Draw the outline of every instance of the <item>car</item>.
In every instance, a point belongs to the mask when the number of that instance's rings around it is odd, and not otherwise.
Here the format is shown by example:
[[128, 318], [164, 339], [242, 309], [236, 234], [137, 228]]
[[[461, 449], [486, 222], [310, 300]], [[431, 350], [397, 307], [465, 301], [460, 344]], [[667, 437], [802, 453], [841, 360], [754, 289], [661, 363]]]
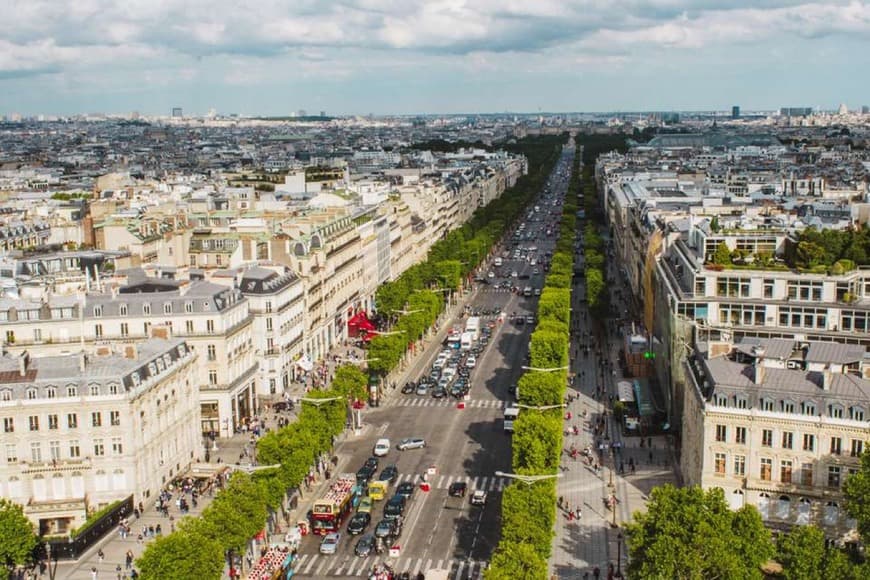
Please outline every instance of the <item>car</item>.
[[486, 491], [478, 489], [474, 491], [470, 499], [470, 505], [484, 506], [486, 502], [487, 496]]
[[379, 458], [375, 456], [370, 456], [366, 461], [364, 465], [371, 468], [371, 469], [376, 471], [378, 469], [379, 463]]
[[357, 507], [357, 513], [370, 514], [373, 508], [374, 504], [373, 498], [366, 496], [361, 499]]
[[491, 271], [489, 273], [488, 271], [487, 277], [491, 279], [494, 278], [495, 278], [495, 273]]
[[398, 470], [396, 464], [390, 464], [383, 469], [378, 477], [378, 481], [386, 481], [391, 482], [395, 481], [398, 477]]
[[393, 519], [383, 519], [376, 527], [374, 533], [376, 538], [396, 538], [400, 537], [402, 529], [401, 517]]
[[[375, 444], [373, 450], [374, 459], [375, 459], [374, 463], [372, 464], [373, 470], [376, 470], [378, 465], [377, 457], [382, 457], [388, 454], [390, 450], [391, 446], [391, 441], [387, 438], [379, 438]], [[369, 466], [371, 459], [365, 464]]]
[[534, 291], [534, 295], [536, 296], [540, 296], [541, 294], [541, 289], [537, 288], [535, 288]]
[[418, 385], [416, 389], [415, 394], [419, 396], [423, 396], [427, 395], [429, 391], [429, 387], [428, 383], [422, 383]]
[[363, 486], [367, 485], [374, 475], [375, 469], [367, 465], [365, 465], [357, 471], [356, 476], [357, 483]]
[[384, 508], [384, 519], [393, 520], [398, 518], [403, 515], [406, 504], [406, 497], [399, 495], [394, 495], [387, 503]]
[[448, 490], [448, 495], [452, 497], [465, 497], [467, 490], [467, 482], [457, 482], [450, 483]]
[[403, 394], [409, 394], [414, 392], [417, 387], [413, 382], [406, 382], [403, 386], [401, 390], [402, 395]]
[[512, 271], [511, 273], [511, 277], [514, 278], [518, 278], [519, 274], [517, 271]]
[[469, 356], [467, 360], [466, 361], [465, 366], [468, 368], [473, 368], [477, 365], [476, 364], [477, 361], [475, 356]]
[[366, 557], [372, 554], [375, 549], [375, 537], [373, 533], [367, 533], [358, 540], [354, 550], [355, 555], [359, 557]]
[[370, 512], [358, 512], [351, 517], [347, 527], [347, 532], [351, 535], [357, 535], [363, 533], [369, 525], [371, 521], [371, 516]]
[[406, 481], [399, 484], [396, 489], [395, 495], [400, 495], [409, 499], [413, 494], [416, 488], [413, 482]]
[[538, 268], [537, 267], [533, 269], [533, 273], [534, 275], [538, 275], [540, 272]]
[[535, 317], [532, 315], [527, 315], [525, 318], [525, 322], [529, 324], [533, 324], [535, 321]]
[[451, 387], [450, 392], [451, 396], [457, 398], [461, 398], [468, 394], [469, 390], [467, 384], [464, 385], [460, 384], [456, 384]]
[[433, 398], [438, 399], [446, 397], [448, 393], [446, 389], [443, 387], [438, 386], [432, 390], [431, 394]]
[[414, 437], [402, 439], [397, 445], [397, 449], [401, 451], [413, 449], [425, 448], [426, 444], [424, 438]]
[[439, 380], [437, 384], [437, 388], [441, 388], [445, 389], [450, 385], [450, 381], [448, 378], [444, 377]]
[[322, 554], [336, 554], [338, 544], [340, 540], [340, 533], [336, 532], [332, 532], [325, 535], [320, 545], [319, 552]]

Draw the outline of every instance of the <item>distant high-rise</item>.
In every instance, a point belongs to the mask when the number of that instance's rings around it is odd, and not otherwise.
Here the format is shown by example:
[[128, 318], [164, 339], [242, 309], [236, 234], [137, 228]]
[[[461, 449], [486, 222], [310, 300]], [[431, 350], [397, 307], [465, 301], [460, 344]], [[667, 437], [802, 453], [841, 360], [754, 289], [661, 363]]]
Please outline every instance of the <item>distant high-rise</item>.
[[802, 117], [811, 116], [813, 111], [811, 107], [782, 107], [780, 110], [780, 115], [788, 117]]
[[740, 118], [740, 106], [734, 105], [736, 106], [732, 106], [731, 115], [731, 119], [736, 119]]
[[300, 109], [297, 114], [298, 117], [303, 117], [307, 116], [307, 113], [305, 109]]
[[849, 111], [848, 112], [848, 107], [844, 104], [840, 104], [839, 108], [838, 109], [838, 115], [847, 115]]
[[320, 113], [320, 117], [322, 118], [326, 117], [326, 115], [325, 111], [321, 110]]
[[866, 105], [863, 105], [861, 109], [862, 114], [870, 114], [870, 106]]
[[173, 107], [171, 111], [171, 117], [175, 118], [179, 118], [183, 117], [183, 111], [181, 107]]

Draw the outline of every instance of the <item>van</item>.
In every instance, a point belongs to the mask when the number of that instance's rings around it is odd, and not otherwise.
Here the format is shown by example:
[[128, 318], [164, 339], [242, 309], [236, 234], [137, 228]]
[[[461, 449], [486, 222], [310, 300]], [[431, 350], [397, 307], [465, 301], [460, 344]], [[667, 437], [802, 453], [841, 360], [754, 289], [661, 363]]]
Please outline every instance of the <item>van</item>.
[[374, 447], [373, 451], [373, 455], [380, 457], [385, 456], [389, 453], [391, 446], [389, 438], [382, 438], [377, 440]]

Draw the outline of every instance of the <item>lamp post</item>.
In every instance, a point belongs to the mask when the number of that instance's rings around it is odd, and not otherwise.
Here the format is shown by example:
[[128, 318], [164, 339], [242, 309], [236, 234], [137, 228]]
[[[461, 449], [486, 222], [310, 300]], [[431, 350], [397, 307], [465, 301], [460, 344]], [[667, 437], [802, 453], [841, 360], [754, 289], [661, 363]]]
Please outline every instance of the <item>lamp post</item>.
[[542, 480], [563, 478], [563, 473], [550, 474], [526, 475], [497, 471], [493, 474], [498, 477], [503, 477], [516, 480], [528, 485], [530, 485]]
[[623, 537], [622, 531], [617, 534], [617, 551], [618, 555], [617, 562], [617, 567], [616, 578], [622, 578], [621, 569], [621, 548]]
[[565, 408], [567, 406], [564, 404], [546, 405], [540, 406], [536, 406], [521, 404], [517, 403], [516, 406], [523, 409], [542, 411], [557, 409]]
[[565, 371], [569, 370], [569, 366], [555, 367], [547, 368], [543, 368], [527, 366], [520, 367], [524, 370], [535, 372], [550, 372]]

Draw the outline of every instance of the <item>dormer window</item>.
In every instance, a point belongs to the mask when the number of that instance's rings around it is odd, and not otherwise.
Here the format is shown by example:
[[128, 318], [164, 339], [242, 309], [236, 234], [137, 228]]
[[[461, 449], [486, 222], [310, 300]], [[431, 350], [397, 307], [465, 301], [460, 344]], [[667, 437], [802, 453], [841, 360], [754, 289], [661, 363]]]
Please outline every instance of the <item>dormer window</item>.
[[745, 396], [735, 396], [734, 401], [735, 407], [738, 409], [748, 409], [749, 405], [748, 400]]
[[99, 385], [90, 385], [89, 388], [89, 395], [92, 396], [99, 396], [100, 394], [100, 389]]
[[67, 389], [67, 397], [76, 397], [77, 395], [77, 387], [73, 385], [68, 385], [66, 391]]
[[28, 388], [26, 392], [26, 396], [28, 400], [33, 400], [37, 398], [38, 397], [38, 393], [37, 389], [33, 388]]
[[775, 404], [773, 399], [767, 398], [763, 398], [761, 401], [761, 406], [763, 411], [768, 411], [773, 412], [775, 408]]
[[783, 400], [781, 403], [782, 412], [787, 413], [794, 413], [796, 407], [794, 402], [790, 400]]
[[816, 415], [816, 404], [809, 402], [803, 402], [801, 405], [802, 413], [803, 415], [812, 416]]
[[865, 421], [865, 411], [862, 407], [854, 406], [850, 408], [850, 419], [857, 421]]
[[128, 308], [127, 304], [120, 304], [119, 307], [119, 315], [122, 316], [127, 316], [128, 314]]
[[191, 302], [186, 302], [184, 307], [186, 313], [192, 313], [193, 311], [193, 303]]
[[103, 314], [103, 310], [102, 305], [98, 305], [93, 308], [93, 316], [97, 318], [101, 318]]
[[143, 306], [143, 314], [148, 315], [152, 314], [151, 313], [151, 307], [150, 303], [144, 303]]
[[727, 396], [721, 393], [716, 393], [713, 398], [715, 406], [727, 407], [728, 400]]
[[842, 406], [837, 404], [829, 404], [828, 407], [828, 413], [829, 417], [834, 418], [842, 419], [844, 416], [844, 410]]
[[5, 401], [11, 401], [12, 399], [12, 391], [8, 389], [1, 391], [0, 392], [0, 400]]
[[164, 314], [168, 314], [167, 315], [172, 313], [172, 303], [164, 303], [163, 308], [163, 309]]

